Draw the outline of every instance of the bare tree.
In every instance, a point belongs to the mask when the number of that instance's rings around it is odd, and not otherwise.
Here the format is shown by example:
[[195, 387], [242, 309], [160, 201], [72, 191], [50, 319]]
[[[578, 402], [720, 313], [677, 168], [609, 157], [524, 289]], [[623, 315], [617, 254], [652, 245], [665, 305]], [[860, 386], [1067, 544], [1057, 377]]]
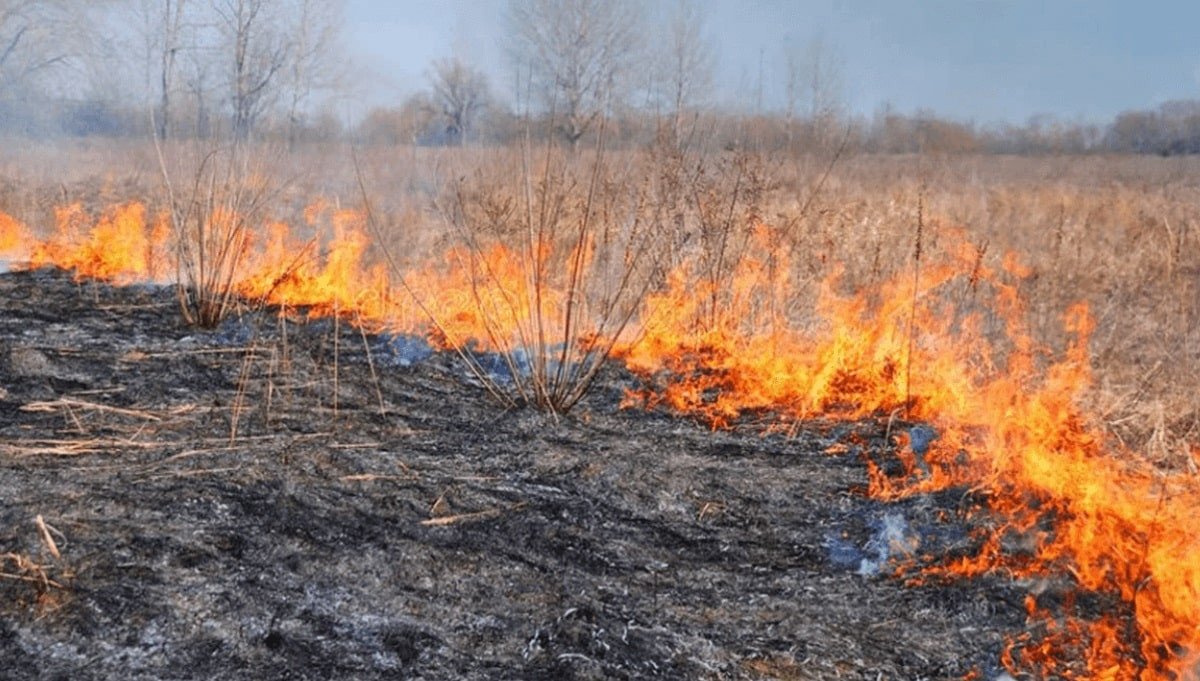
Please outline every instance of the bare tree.
[[170, 135], [171, 103], [171, 96], [174, 89], [174, 80], [178, 53], [182, 47], [182, 34], [184, 13], [187, 6], [187, 0], [162, 0], [161, 29], [160, 33], [162, 40], [159, 46], [159, 74], [160, 102], [158, 115], [157, 132], [160, 138], [165, 139]]
[[213, 133], [211, 102], [216, 92], [215, 75], [216, 66], [214, 58], [215, 50], [212, 46], [201, 46], [196, 49], [187, 51], [183, 65], [183, 82], [190, 99], [194, 123], [193, 135], [198, 138], [209, 138]]
[[[803, 44], [788, 48], [785, 54], [787, 107], [786, 112], [786, 124], [789, 144], [793, 141], [796, 115], [800, 113], [805, 117], [813, 142], [820, 143], [827, 141], [842, 107], [842, 60], [830, 44], [820, 35]], [[799, 106], [804, 106], [805, 111], [799, 112]]]
[[79, 27], [74, 19], [80, 13], [72, 11], [71, 3], [61, 0], [0, 0], [0, 96], [11, 94], [13, 90], [25, 85], [32, 79], [57, 66], [62, 65], [81, 52], [81, 40], [73, 34]]
[[486, 76], [480, 71], [470, 66], [457, 57], [436, 60], [433, 64], [430, 79], [433, 97], [433, 106], [445, 122], [448, 141], [464, 145], [479, 113], [487, 105], [489, 88]]
[[256, 121], [278, 94], [279, 75], [286, 67], [290, 53], [289, 44], [281, 27], [284, 19], [282, 0], [214, 0], [213, 5], [223, 42], [222, 53], [229, 60], [227, 72], [233, 134], [238, 140], [248, 138]]
[[53, 132], [66, 125], [74, 132], [111, 128], [116, 123], [108, 104], [120, 98], [113, 96], [116, 91], [116, 51], [109, 46], [109, 35], [101, 27], [114, 0], [79, 2], [75, 0], [0, 0], [0, 128]]
[[287, 99], [288, 141], [290, 146], [294, 146], [299, 128], [303, 120], [303, 108], [315, 90], [330, 87], [337, 83], [343, 75], [338, 67], [339, 61], [333, 57], [340, 46], [340, 37], [344, 4], [342, 0], [293, 0], [295, 5], [291, 32], [291, 52], [287, 64], [284, 87]]
[[701, 7], [697, 0], [677, 0], [669, 19], [665, 38], [660, 47], [660, 80], [663, 98], [668, 102], [672, 116], [672, 136], [676, 141], [680, 138], [683, 119], [687, 109], [701, 100], [712, 84], [715, 59], [712, 44], [704, 30], [705, 18]]
[[560, 116], [559, 129], [573, 149], [619, 92], [635, 61], [640, 43], [638, 30], [640, 25], [639, 5], [632, 0], [511, 0], [508, 16], [509, 26], [514, 42], [514, 57], [520, 70], [529, 69], [534, 85], [541, 93], [547, 108]]
[[132, 6], [132, 19], [141, 40], [145, 63], [147, 90], [155, 92], [158, 104], [155, 114], [155, 134], [161, 139], [169, 138], [172, 128], [171, 123], [173, 111], [172, 101], [177, 88], [176, 81], [179, 59], [185, 47], [185, 18], [192, 5], [188, 0], [138, 0]]

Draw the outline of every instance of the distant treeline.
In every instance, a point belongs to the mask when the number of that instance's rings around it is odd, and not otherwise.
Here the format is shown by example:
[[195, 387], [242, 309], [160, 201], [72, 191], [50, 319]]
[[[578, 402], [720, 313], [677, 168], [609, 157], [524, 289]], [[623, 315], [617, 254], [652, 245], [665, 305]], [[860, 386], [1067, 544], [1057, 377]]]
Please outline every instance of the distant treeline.
[[[1020, 125], [982, 125], [943, 118], [928, 110], [905, 114], [883, 109], [871, 117], [828, 116], [815, 120], [775, 114], [745, 114], [708, 110], [692, 112], [684, 125], [693, 143], [714, 148], [739, 148], [749, 145], [766, 150], [787, 150], [802, 153], [844, 146], [850, 150], [882, 154], [935, 153], [1058, 154], [1117, 153], [1180, 155], [1200, 153], [1200, 100], [1167, 102], [1155, 109], [1124, 112], [1105, 125], [1066, 121], [1049, 116], [1037, 116]], [[354, 142], [367, 145], [415, 145], [422, 146], [475, 145], [499, 146], [518, 143], [531, 134], [535, 140], [556, 135], [556, 123], [543, 117], [520, 116], [492, 105], [465, 138], [416, 96], [400, 106], [377, 108], [349, 126], [330, 113], [307, 119], [299, 129], [264, 121], [258, 132], [259, 138], [311, 142]], [[151, 113], [96, 100], [46, 100], [0, 101], [0, 135], [35, 137], [145, 137], [151, 133]], [[652, 143], [671, 123], [671, 117], [631, 110], [613, 114], [604, 129], [606, 146], [629, 147]], [[199, 111], [180, 111], [174, 135], [186, 138], [212, 138], [227, 135], [228, 120]], [[599, 129], [584, 137], [583, 143], [594, 142]]]
[[[927, 109], [908, 114], [884, 108], [869, 117], [827, 115], [815, 118], [791, 117], [781, 114], [752, 114], [709, 111], [692, 112], [686, 127], [697, 141], [721, 148], [751, 144], [765, 148], [806, 152], [844, 145], [849, 149], [873, 153], [905, 154], [910, 153], [1080, 154], [1093, 153], [1125, 153], [1171, 155], [1200, 153], [1200, 100], [1172, 101], [1151, 110], [1126, 111], [1107, 124], [1068, 121], [1047, 115], [1034, 116], [1023, 124], [983, 125], [941, 117]], [[350, 130], [341, 131], [364, 143], [438, 145], [457, 141], [418, 100], [401, 107], [375, 109]], [[554, 130], [549, 121], [525, 120], [510, 113], [489, 111], [478, 125], [476, 143], [507, 144], [523, 137], [527, 128], [537, 131]], [[667, 118], [636, 110], [615, 117], [607, 132], [612, 143], [632, 145], [648, 143], [671, 122]]]

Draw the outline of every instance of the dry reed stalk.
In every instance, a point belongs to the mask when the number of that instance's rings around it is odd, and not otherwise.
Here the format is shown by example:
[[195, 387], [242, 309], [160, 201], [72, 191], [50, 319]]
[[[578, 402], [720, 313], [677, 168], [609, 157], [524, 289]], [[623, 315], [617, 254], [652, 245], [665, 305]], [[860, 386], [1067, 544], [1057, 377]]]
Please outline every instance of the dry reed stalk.
[[386, 417], [387, 412], [383, 395], [382, 388], [376, 368], [374, 359], [366, 333], [366, 327], [362, 319], [360, 314], [356, 311], [356, 321], [355, 326], [358, 330], [362, 341], [370, 375], [381, 417]]
[[250, 343], [245, 347], [239, 369], [238, 378], [236, 384], [234, 398], [230, 405], [230, 429], [229, 442], [230, 446], [235, 445], [239, 427], [241, 415], [245, 409], [244, 405], [251, 377], [251, 373], [253, 366], [253, 360], [257, 358], [259, 335], [259, 330], [256, 324]]
[[233, 466], [204, 469], [193, 469], [185, 471], [177, 471], [140, 477], [135, 479], [134, 482], [139, 483], [155, 480], [178, 478], [187, 478], [205, 475], [236, 472], [244, 469], [242, 465]]
[[[0, 579], [23, 582], [33, 584], [38, 587], [39, 596], [50, 588], [65, 589], [64, 585], [50, 578], [47, 566], [35, 562], [29, 556], [12, 552], [0, 554]], [[9, 566], [12, 571], [6, 570], [4, 566]]]
[[504, 508], [487, 510], [476, 512], [436, 517], [423, 520], [419, 524], [423, 526], [434, 527], [443, 527], [462, 523], [489, 519], [501, 516], [505, 513], [520, 510], [527, 506], [527, 502], [519, 502]]
[[116, 453], [133, 449], [152, 450], [164, 447], [164, 443], [145, 442], [127, 439], [107, 438], [92, 438], [75, 440], [51, 439], [31, 439], [14, 442], [0, 441], [0, 453], [17, 458], [23, 458], [37, 456], [51, 456], [74, 457], [93, 454]]
[[333, 388], [332, 401], [333, 417], [335, 421], [339, 418], [339, 400], [340, 382], [339, 366], [340, 354], [339, 350], [340, 344], [340, 324], [341, 316], [339, 306], [339, 301], [335, 299], [333, 314]]
[[35, 525], [38, 531], [39, 537], [43, 545], [52, 556], [57, 560], [61, 560], [61, 554], [57, 545], [51, 533], [58, 534], [61, 538], [62, 534], [45, 522], [43, 516], [40, 514], [35, 517]]
[[347, 482], [371, 482], [383, 480], [384, 481], [410, 481], [419, 479], [419, 476], [409, 475], [371, 474], [358, 474], [356, 475], [349, 475], [340, 477], [339, 480]]
[[52, 413], [64, 409], [70, 411], [77, 408], [157, 422], [161, 422], [164, 417], [147, 410], [137, 410], [114, 407], [93, 402], [69, 398], [61, 398], [51, 401], [34, 401], [23, 404], [19, 407], [20, 411], [31, 412]]
[[922, 256], [924, 223], [924, 186], [918, 195], [917, 218], [915, 229], [913, 256], [913, 288], [907, 337], [907, 356], [905, 360], [905, 407], [906, 416], [912, 405], [912, 362], [915, 337], [916, 318]]

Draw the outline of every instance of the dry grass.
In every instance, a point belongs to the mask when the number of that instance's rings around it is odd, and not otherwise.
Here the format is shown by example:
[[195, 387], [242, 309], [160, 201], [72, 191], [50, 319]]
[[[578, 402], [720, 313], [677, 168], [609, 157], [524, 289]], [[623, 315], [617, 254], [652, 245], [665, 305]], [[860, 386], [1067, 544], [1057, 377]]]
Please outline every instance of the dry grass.
[[257, 226], [265, 224], [267, 207], [273, 199], [274, 184], [272, 155], [264, 149], [250, 149], [238, 144], [203, 146], [186, 142], [167, 146], [156, 142], [155, 150], [159, 163], [166, 208], [174, 239], [180, 312], [187, 324], [204, 328], [214, 328], [223, 321], [237, 303], [236, 281]]
[[1074, 301], [1087, 301], [1098, 323], [1090, 344], [1096, 384], [1088, 412], [1099, 415], [1112, 435], [1160, 463], [1193, 466], [1186, 442], [1200, 436], [1200, 407], [1194, 400], [1200, 377], [1200, 166], [1191, 159], [1123, 158], [857, 158], [837, 170], [817, 209], [800, 222], [788, 223], [802, 199], [784, 199], [774, 207], [775, 219], [789, 228], [801, 256], [800, 271], [816, 281], [828, 273], [829, 262], [842, 263], [847, 268], [841, 284], [849, 289], [871, 288], [911, 264], [911, 234], [921, 193], [927, 218], [936, 225], [961, 229], [989, 263], [997, 264], [1006, 252], [1015, 252], [1032, 273], [1020, 284], [1037, 339], [1056, 349], [1067, 342], [1060, 316]]
[[[1164, 465], [1195, 467], [1186, 443], [1200, 437], [1200, 407], [1194, 399], [1200, 380], [1200, 159], [1133, 157], [860, 156], [841, 159], [814, 195], [828, 157], [768, 158], [728, 155], [705, 158], [686, 150], [610, 151], [605, 162], [611, 176], [625, 180], [601, 188], [643, 201], [642, 214], [657, 234], [664, 264], [694, 256], [719, 278], [749, 245], [749, 227], [758, 220], [777, 228], [786, 237], [793, 269], [789, 314], [803, 322], [819, 284], [840, 266], [840, 285], [848, 290], [866, 289], [912, 268], [912, 239], [921, 194], [930, 250], [936, 248], [940, 231], [956, 227], [976, 247], [980, 263], [994, 268], [1012, 250], [1032, 272], [1021, 284], [1032, 329], [1046, 346], [1059, 349], [1067, 342], [1059, 316], [1073, 301], [1087, 301], [1098, 323], [1090, 344], [1096, 384], [1087, 405], [1115, 437]], [[464, 233], [500, 229], [510, 210], [513, 229], [529, 231], [511, 178], [524, 176], [521, 149], [428, 149], [402, 147], [359, 150], [358, 155], [382, 238], [404, 271], [462, 241]], [[43, 229], [52, 224], [52, 207], [77, 200], [92, 211], [118, 201], [154, 196], [158, 179], [151, 145], [85, 142], [37, 148], [15, 147], [1, 169], [0, 209]], [[345, 148], [313, 147], [279, 159], [273, 174], [289, 181], [268, 209], [272, 217], [300, 225], [303, 206], [319, 195], [347, 207], [359, 204], [355, 171]], [[458, 227], [438, 212], [459, 191]]]
[[66, 540], [61, 532], [45, 521], [42, 515], [37, 515], [31, 524], [35, 533], [38, 549], [34, 552], [43, 555], [37, 556], [27, 553], [12, 551], [0, 553], [0, 606], [9, 605], [19, 608], [30, 607], [43, 614], [60, 606], [73, 574], [64, 567], [62, 554], [57, 542]]
[[[499, 168], [483, 168], [454, 182], [435, 202], [454, 242], [449, 252], [450, 266], [465, 274], [468, 305], [478, 320], [471, 325], [480, 336], [468, 337], [439, 319], [437, 299], [423, 302], [447, 344], [457, 348], [477, 377], [507, 404], [530, 404], [553, 413], [566, 413], [585, 395], [619, 340], [625, 337], [641, 303], [661, 270], [665, 225], [652, 214], [646, 176], [613, 164], [603, 148], [582, 156], [549, 147], [535, 153], [528, 148]], [[479, 341], [500, 352], [506, 367], [501, 381], [486, 371], [470, 348]]]
[[[814, 197], [814, 189], [823, 176], [825, 158], [786, 160], [729, 155], [713, 158], [625, 152], [613, 162], [641, 184], [666, 263], [694, 257], [705, 276], [721, 281], [752, 244], [751, 227], [760, 221], [780, 229], [789, 243], [794, 289], [786, 305], [793, 319], [804, 319], [821, 283], [841, 267], [840, 287], [848, 291], [870, 289], [913, 268], [913, 238], [919, 210], [928, 224], [925, 248], [935, 250], [947, 232], [961, 233], [975, 248], [979, 264], [998, 270], [1007, 253], [1015, 253], [1031, 273], [1020, 284], [1036, 340], [1057, 351], [1069, 341], [1060, 317], [1076, 301], [1088, 302], [1098, 324], [1090, 344], [1096, 384], [1085, 405], [1119, 441], [1165, 466], [1194, 468], [1190, 445], [1200, 434], [1200, 406], [1194, 400], [1200, 377], [1200, 161], [1141, 157], [860, 157], [840, 160]], [[504, 167], [502, 149], [463, 154], [481, 169]]]

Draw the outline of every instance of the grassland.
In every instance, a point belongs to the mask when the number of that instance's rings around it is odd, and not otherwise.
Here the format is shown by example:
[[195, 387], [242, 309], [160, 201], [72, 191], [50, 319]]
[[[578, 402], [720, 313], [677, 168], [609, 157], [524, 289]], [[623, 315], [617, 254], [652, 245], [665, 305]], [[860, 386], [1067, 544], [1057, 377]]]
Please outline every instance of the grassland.
[[[1095, 381], [1084, 406], [1117, 440], [1159, 464], [1176, 469], [1196, 466], [1188, 443], [1197, 441], [1200, 411], [1193, 398], [1200, 386], [1200, 234], [1200, 163], [1190, 158], [1094, 156], [1051, 157], [814, 155], [788, 158], [730, 152], [696, 153], [655, 150], [609, 152], [555, 160], [564, 169], [556, 200], [579, 201], [589, 180], [596, 177], [605, 206], [655, 225], [657, 262], [664, 267], [700, 251], [715, 276], [753, 248], [748, 235], [754, 224], [767, 224], [781, 236], [791, 268], [786, 314], [803, 322], [822, 283], [836, 271], [841, 291], [868, 291], [912, 268], [919, 223], [927, 251], [952, 232], [975, 247], [980, 264], [999, 269], [1011, 252], [1026, 269], [1018, 284], [1029, 327], [1044, 347], [1061, 350], [1066, 342], [1060, 316], [1073, 302], [1087, 302], [1098, 325], [1089, 342]], [[542, 154], [511, 149], [376, 148], [356, 151], [362, 179], [360, 188], [350, 148], [310, 147], [291, 153], [266, 148], [257, 155], [272, 181], [271, 216], [300, 226], [302, 209], [319, 196], [344, 207], [362, 207], [365, 190], [384, 246], [402, 256], [402, 269], [437, 256], [469, 230], [480, 239], [509, 239], [523, 188], [541, 178]], [[131, 199], [162, 206], [162, 181], [153, 147], [130, 142], [89, 141], [34, 145], [13, 142], [0, 172], [0, 209], [45, 232], [53, 222], [54, 208], [79, 201], [90, 212]], [[710, 256], [720, 235], [724, 266]]]
[[[868, 494], [887, 502], [946, 490], [981, 490], [997, 523], [978, 548], [978, 559], [928, 567], [964, 577], [1021, 574], [1120, 603], [1118, 621], [1085, 605], [1064, 608], [1081, 622], [1069, 636], [1046, 639], [1054, 653], [1005, 661], [1010, 670], [1040, 669], [1050, 676], [1081, 662], [1091, 671], [1195, 669], [1193, 514], [1197, 489], [1200, 280], [1200, 164], [1189, 158], [1093, 156], [884, 156], [825, 153], [796, 156], [672, 147], [567, 152], [556, 148], [254, 148], [226, 173], [207, 172], [210, 148], [186, 142], [158, 151], [126, 141], [15, 146], [0, 172], [0, 209], [58, 248], [89, 237], [55, 236], [55, 224], [112, 226], [117, 214], [148, 216], [138, 235], [161, 215], [173, 214], [177, 241], [198, 238], [189, 225], [233, 225], [235, 261], [260, 271], [229, 274], [246, 301], [273, 304], [281, 324], [301, 308], [376, 331], [416, 333], [467, 361], [469, 373], [508, 408], [530, 404], [559, 415], [580, 401], [610, 354], [626, 362], [623, 390], [601, 379], [608, 409], [641, 404], [693, 417], [714, 428], [736, 426], [803, 439], [807, 425], [829, 418], [868, 425], [885, 453], [905, 463], [889, 473], [863, 452]], [[1038, 602], [1045, 589], [1029, 592], [1029, 627], [1061, 616], [1060, 602]], [[228, 222], [240, 192], [249, 190], [255, 212]], [[341, 344], [334, 342], [333, 395], [339, 395]], [[231, 443], [239, 437], [239, 408], [232, 408]], [[829, 453], [860, 451], [852, 437]], [[1014, 542], [1038, 547], [1034, 563]], [[178, 202], [189, 185], [200, 204]], [[132, 212], [112, 209], [128, 201], [145, 204]], [[86, 242], [85, 253], [102, 255], [107, 247]], [[278, 241], [279, 224], [290, 225], [290, 241]], [[933, 432], [937, 443], [915, 441], [918, 432]], [[915, 421], [927, 421], [940, 431], [918, 431]], [[238, 394], [253, 381], [236, 378]]]

